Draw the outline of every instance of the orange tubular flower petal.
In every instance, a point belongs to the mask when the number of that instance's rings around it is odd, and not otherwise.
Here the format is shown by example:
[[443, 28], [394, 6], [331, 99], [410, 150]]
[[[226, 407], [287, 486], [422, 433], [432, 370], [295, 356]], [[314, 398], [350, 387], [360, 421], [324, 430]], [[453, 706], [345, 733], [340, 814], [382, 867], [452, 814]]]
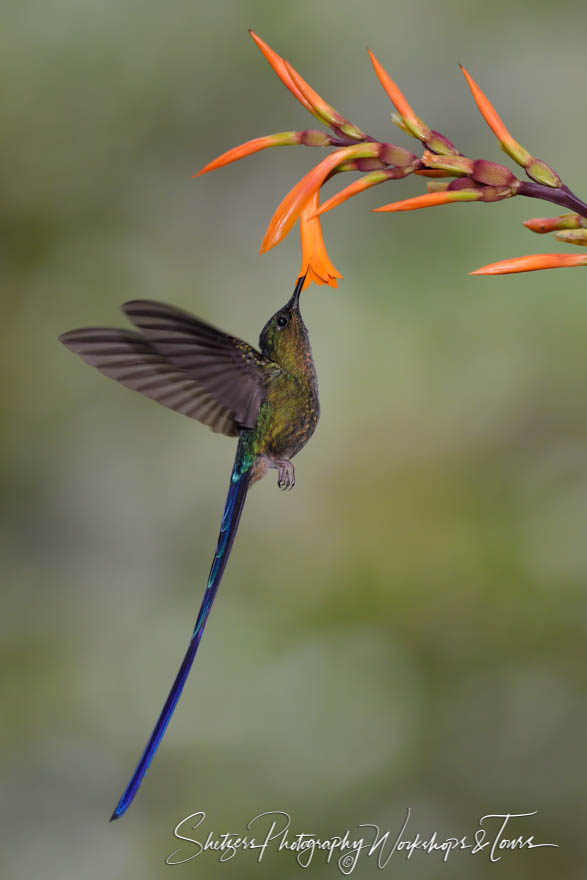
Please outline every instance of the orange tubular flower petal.
[[377, 76], [383, 88], [401, 116], [402, 121], [407, 127], [412, 135], [421, 140], [427, 140], [431, 134], [430, 130], [416, 115], [399, 88], [387, 73], [383, 67], [371, 51], [368, 50], [369, 56]]
[[294, 96], [310, 113], [320, 119], [310, 104], [293, 81], [290, 74], [287, 69], [284, 59], [273, 50], [253, 31], [249, 30], [250, 35], [274, 71], [279, 78]]
[[524, 167], [532, 160], [531, 154], [518, 143], [514, 139], [508, 131], [491, 103], [464, 67], [460, 65], [478, 108], [482, 116], [497, 138], [503, 150], [517, 163]]
[[327, 125], [338, 124], [343, 124], [345, 121], [343, 117], [316, 92], [312, 88], [297, 72], [287, 60], [284, 61], [285, 65], [291, 79], [300, 92], [307, 101], [315, 115], [318, 115]]
[[294, 145], [301, 143], [299, 133], [295, 132], [284, 132], [281, 133], [255, 138], [224, 153], [209, 163], [196, 174], [192, 177], [196, 177], [267, 148], [275, 146]]
[[388, 170], [376, 170], [355, 181], [351, 184], [324, 202], [316, 212], [316, 217], [326, 212], [331, 210], [353, 196], [367, 189], [384, 182], [395, 176], [395, 172], [390, 169]]
[[304, 289], [313, 281], [317, 284], [326, 284], [333, 287], [337, 286], [336, 279], [343, 277], [333, 266], [328, 256], [323, 240], [320, 221], [315, 214], [319, 205], [319, 194], [317, 190], [302, 211], [300, 217], [300, 229], [302, 252], [300, 275], [307, 274]]
[[448, 204], [461, 201], [474, 201], [482, 198], [482, 194], [481, 190], [465, 189], [456, 190], [437, 192], [431, 192], [405, 200], [394, 202], [372, 210], [375, 212], [388, 212], [407, 211]]
[[473, 275], [496, 275], [517, 273], [554, 268], [582, 266], [587, 265], [587, 255], [577, 254], [534, 254], [501, 261], [487, 265], [468, 274]]
[[380, 148], [378, 143], [365, 143], [350, 146], [335, 151], [326, 157], [298, 182], [280, 203], [271, 220], [260, 248], [260, 253], [265, 252], [283, 240], [295, 223], [301, 212], [314, 193], [318, 191], [327, 176], [340, 164], [347, 160], [357, 158], [376, 158]]

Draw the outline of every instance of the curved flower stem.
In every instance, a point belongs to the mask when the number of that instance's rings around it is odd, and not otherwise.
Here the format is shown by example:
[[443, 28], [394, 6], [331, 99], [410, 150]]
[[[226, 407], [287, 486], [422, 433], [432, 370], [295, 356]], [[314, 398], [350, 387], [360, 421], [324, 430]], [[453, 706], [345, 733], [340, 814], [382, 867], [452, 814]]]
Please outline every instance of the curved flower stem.
[[521, 181], [518, 188], [517, 194], [550, 202], [569, 209], [577, 213], [587, 219], [587, 204], [580, 199], [565, 186], [554, 188], [533, 182], [525, 181]]

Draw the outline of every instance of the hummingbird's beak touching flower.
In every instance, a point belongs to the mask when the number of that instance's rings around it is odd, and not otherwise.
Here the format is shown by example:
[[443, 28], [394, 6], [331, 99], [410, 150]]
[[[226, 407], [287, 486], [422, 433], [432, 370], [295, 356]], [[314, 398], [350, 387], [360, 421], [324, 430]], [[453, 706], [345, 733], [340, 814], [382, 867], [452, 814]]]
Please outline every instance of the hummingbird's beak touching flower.
[[337, 287], [337, 279], [342, 279], [342, 274], [337, 271], [330, 260], [324, 244], [320, 221], [316, 214], [319, 204], [319, 193], [316, 191], [300, 214], [300, 230], [302, 254], [300, 272], [300, 276], [306, 275], [302, 289], [305, 289], [312, 281], [318, 285], [326, 284], [332, 287]]
[[538, 254], [519, 257], [501, 261], [484, 266], [470, 273], [472, 275], [496, 275], [526, 272], [554, 268], [582, 266], [587, 266], [587, 255], [559, 253], [561, 254]]
[[299, 297], [302, 290], [304, 288], [306, 279], [304, 275], [300, 275], [297, 279], [295, 287], [292, 295], [290, 299], [287, 304], [287, 308], [293, 311], [299, 309]]

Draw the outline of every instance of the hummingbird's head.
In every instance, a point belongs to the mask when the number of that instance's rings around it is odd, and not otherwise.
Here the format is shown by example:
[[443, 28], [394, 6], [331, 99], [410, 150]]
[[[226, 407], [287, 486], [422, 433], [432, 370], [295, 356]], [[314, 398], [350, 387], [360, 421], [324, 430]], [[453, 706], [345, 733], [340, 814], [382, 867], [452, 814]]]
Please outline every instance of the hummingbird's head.
[[261, 333], [259, 343], [262, 354], [279, 364], [292, 371], [301, 366], [306, 351], [309, 347], [309, 342], [307, 329], [303, 321], [299, 307], [299, 298], [306, 276], [299, 276], [293, 294], [290, 299], [267, 323]]

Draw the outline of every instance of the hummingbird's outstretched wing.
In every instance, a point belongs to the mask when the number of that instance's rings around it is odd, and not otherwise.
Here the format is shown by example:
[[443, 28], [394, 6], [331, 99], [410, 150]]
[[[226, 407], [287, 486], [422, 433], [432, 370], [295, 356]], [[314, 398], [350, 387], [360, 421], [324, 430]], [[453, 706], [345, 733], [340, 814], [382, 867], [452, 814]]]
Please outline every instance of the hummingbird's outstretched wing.
[[146, 300], [134, 300], [123, 305], [123, 311], [140, 330], [153, 348], [168, 361], [199, 382], [208, 394], [233, 412], [235, 421], [238, 425], [251, 428], [255, 425], [257, 413], [263, 398], [265, 384], [271, 374], [279, 372], [279, 367], [247, 343], [218, 329], [182, 310], [159, 302]]
[[278, 372], [279, 368], [250, 345], [217, 329], [186, 312], [158, 302], [138, 300], [124, 304], [123, 310], [142, 332], [98, 327], [73, 330], [61, 335], [59, 340], [83, 359], [106, 375], [170, 408], [208, 425], [213, 431], [236, 437], [242, 427], [254, 428], [258, 410], [263, 398], [265, 385], [272, 372]]
[[182, 413], [207, 425], [214, 431], [230, 436], [238, 435], [239, 427], [230, 408], [222, 405], [195, 380], [157, 352], [146, 339], [136, 332], [110, 328], [91, 327], [68, 331], [58, 338], [63, 344], [105, 375], [175, 411]]

